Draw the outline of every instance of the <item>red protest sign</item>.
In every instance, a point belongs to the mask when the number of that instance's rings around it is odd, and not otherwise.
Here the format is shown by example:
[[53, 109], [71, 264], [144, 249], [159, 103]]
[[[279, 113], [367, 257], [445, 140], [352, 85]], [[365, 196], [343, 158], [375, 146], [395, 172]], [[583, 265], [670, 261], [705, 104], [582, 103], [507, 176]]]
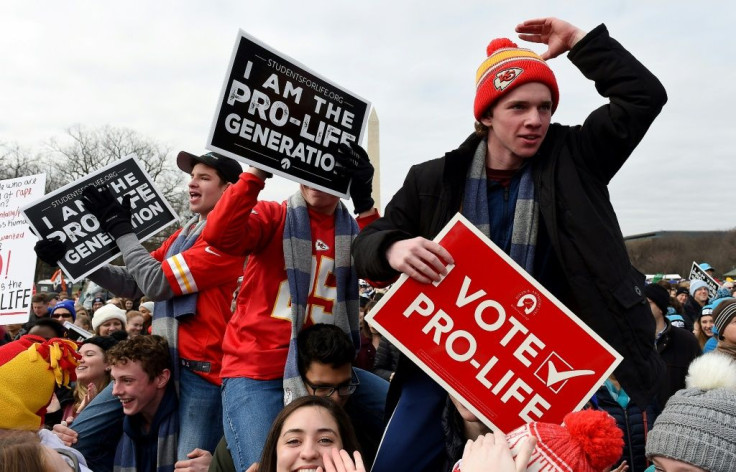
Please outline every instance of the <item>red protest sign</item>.
[[435, 239], [451, 253], [455, 261], [447, 276], [437, 284], [421, 284], [403, 275], [367, 317], [368, 321], [426, 372], [489, 426], [507, 432], [530, 421], [561, 423], [567, 413], [581, 408], [620, 362], [621, 356], [463, 217], [458, 213]]

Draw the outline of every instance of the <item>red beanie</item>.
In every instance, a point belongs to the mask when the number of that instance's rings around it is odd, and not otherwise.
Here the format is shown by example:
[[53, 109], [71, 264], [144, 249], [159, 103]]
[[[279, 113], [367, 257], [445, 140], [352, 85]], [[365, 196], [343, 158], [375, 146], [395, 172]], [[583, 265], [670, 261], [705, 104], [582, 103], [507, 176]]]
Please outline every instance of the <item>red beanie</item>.
[[531, 50], [520, 48], [507, 38], [499, 38], [491, 41], [487, 48], [487, 58], [478, 68], [476, 76], [476, 94], [474, 104], [474, 117], [479, 121], [490, 106], [506, 93], [522, 84], [533, 82], [539, 82], [549, 87], [552, 97], [552, 114], [556, 110], [559, 100], [559, 93], [556, 80], [552, 71], [541, 57]]
[[547, 423], [533, 422], [516, 429], [507, 435], [508, 442], [514, 456], [516, 456], [517, 448], [525, 437], [532, 436], [537, 437], [537, 445], [530, 459], [527, 471], [558, 471], [581, 472], [598, 472], [613, 465], [622, 455], [624, 443], [622, 431], [618, 428], [614, 419], [605, 412], [596, 410], [583, 410], [565, 415], [563, 426]]

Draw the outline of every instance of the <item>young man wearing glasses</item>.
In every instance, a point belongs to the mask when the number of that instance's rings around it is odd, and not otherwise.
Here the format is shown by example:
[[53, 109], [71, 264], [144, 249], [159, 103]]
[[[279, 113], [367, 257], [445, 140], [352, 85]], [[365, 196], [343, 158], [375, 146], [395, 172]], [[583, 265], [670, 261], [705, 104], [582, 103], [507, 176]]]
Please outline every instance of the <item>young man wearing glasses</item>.
[[62, 324], [66, 321], [73, 323], [76, 319], [76, 312], [73, 300], [64, 300], [64, 301], [57, 303], [55, 307], [51, 311], [50, 317], [56, 321]]

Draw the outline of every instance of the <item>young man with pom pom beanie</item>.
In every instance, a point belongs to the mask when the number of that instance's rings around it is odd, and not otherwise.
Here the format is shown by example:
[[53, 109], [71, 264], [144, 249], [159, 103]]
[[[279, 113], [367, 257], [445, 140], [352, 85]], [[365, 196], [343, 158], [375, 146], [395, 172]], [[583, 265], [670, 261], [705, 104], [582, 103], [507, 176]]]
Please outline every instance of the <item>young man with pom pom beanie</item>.
[[[421, 283], [437, 282], [454, 260], [444, 248], [431, 241], [458, 210], [625, 357], [615, 374], [634, 402], [642, 406], [650, 403], [664, 379], [664, 365], [654, 349], [655, 325], [643, 292], [644, 278], [630, 263], [606, 186], [639, 143], [667, 100], [666, 92], [655, 76], [609, 35], [603, 24], [588, 33], [556, 17], [528, 20], [515, 28], [521, 39], [549, 46], [541, 56], [506, 39], [493, 40], [477, 73], [474, 109], [477, 131], [444, 157], [413, 166], [402, 187], [386, 208], [385, 215], [364, 229], [354, 242], [353, 251], [359, 276], [377, 282], [390, 282], [402, 272]], [[372, 470], [438, 470], [443, 440], [440, 420], [447, 393], [406, 358], [402, 358], [390, 388], [387, 411], [394, 411]], [[568, 51], [570, 60], [609, 102], [592, 112], [581, 127], [550, 124], [560, 98], [556, 78], [546, 62]]]

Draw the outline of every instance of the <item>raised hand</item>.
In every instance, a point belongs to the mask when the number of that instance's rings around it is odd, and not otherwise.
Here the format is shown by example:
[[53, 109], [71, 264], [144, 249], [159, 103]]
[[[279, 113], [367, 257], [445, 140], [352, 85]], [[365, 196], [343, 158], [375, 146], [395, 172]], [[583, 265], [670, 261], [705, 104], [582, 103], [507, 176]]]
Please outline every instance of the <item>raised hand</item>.
[[554, 58], [568, 51], [581, 39], [587, 34], [585, 31], [565, 21], [552, 17], [527, 20], [516, 26], [516, 32], [519, 33], [519, 38], [526, 41], [548, 44], [548, 50], [540, 56], [546, 60]]
[[365, 150], [357, 144], [353, 143], [341, 143], [338, 148], [335, 171], [340, 175], [351, 178], [350, 193], [355, 209], [355, 213], [358, 214], [372, 209], [374, 204], [372, 196], [372, 183], [374, 172], [374, 168]]
[[362, 460], [361, 454], [357, 451], [354, 452], [355, 462], [350, 456], [348, 452], [344, 450], [338, 450], [334, 448], [329, 452], [325, 452], [323, 455], [323, 459], [324, 467], [319, 467], [316, 472], [366, 472], [366, 470]]
[[62, 242], [60, 238], [53, 238], [49, 239], [43, 238], [36, 242], [34, 249], [37, 255], [37, 257], [47, 264], [53, 266], [57, 266], [59, 260], [61, 260], [66, 252], [66, 245]]
[[537, 440], [532, 437], [526, 439], [515, 459], [510, 450], [509, 445], [503, 433], [497, 430], [493, 434], [489, 433], [478, 437], [475, 441], [468, 440], [465, 447], [460, 468], [461, 472], [521, 472], [526, 470]]
[[84, 188], [82, 194], [82, 200], [85, 207], [97, 218], [101, 225], [102, 229], [109, 233], [115, 240], [125, 234], [132, 233], [131, 216], [130, 197], [126, 195], [123, 199], [122, 204], [114, 197], [106, 185], [95, 187], [91, 185]]

